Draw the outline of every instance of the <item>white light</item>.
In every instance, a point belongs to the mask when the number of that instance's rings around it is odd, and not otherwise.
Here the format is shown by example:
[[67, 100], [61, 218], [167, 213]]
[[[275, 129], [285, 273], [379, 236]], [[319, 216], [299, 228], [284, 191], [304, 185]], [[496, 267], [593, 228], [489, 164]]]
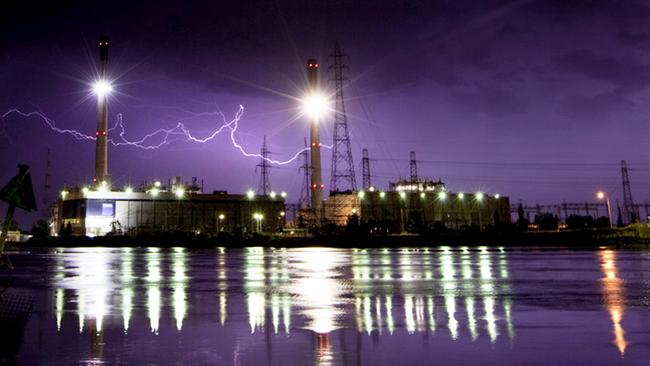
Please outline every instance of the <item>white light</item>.
[[382, 197], [382, 199], [385, 198], [386, 194], [383, 190], [382, 193], [381, 191], [379, 195], [381, 199]]
[[498, 194], [495, 194], [494, 198], [497, 199], [501, 198], [500, 197], [500, 194], [496, 193]]
[[129, 194], [133, 193], [133, 188], [129, 186], [128, 186], [126, 187], [125, 188], [125, 193]]
[[479, 192], [478, 191], [475, 195], [476, 200], [480, 200], [478, 201], [482, 200], [484, 196], [483, 193]]
[[183, 198], [185, 194], [185, 192], [184, 188], [180, 187], [179, 187], [175, 190], [175, 194], [177, 198]]
[[281, 211], [280, 214], [281, 217], [284, 217], [285, 216], [285, 212], [283, 211]]
[[458, 193], [458, 197], [461, 201], [464, 197], [464, 193], [460, 192], [462, 193]]
[[64, 190], [62, 191], [61, 192], [61, 198], [64, 199], [65, 199], [68, 193], [69, 192]]
[[277, 192], [271, 191], [269, 195], [271, 199], [275, 199], [277, 194], [275, 193]]
[[225, 215], [223, 214], [219, 214], [218, 218], [220, 219], [218, 220], [223, 220], [225, 219]]
[[605, 193], [601, 191], [600, 190], [597, 194], [597, 198], [602, 200], [603, 199], [605, 198]]
[[443, 191], [438, 193], [438, 198], [441, 200], [445, 200], [447, 196], [446, 192]]
[[154, 184], [155, 187], [161, 187], [161, 182], [159, 181], [155, 181]]
[[406, 193], [402, 191], [401, 190], [399, 194], [400, 198], [405, 199], [406, 197]]
[[97, 80], [93, 85], [93, 92], [100, 97], [105, 96], [111, 93], [113, 89], [112, 86], [109, 81], [105, 80]]
[[427, 195], [423, 192], [420, 193], [420, 198], [424, 199], [426, 196]]
[[252, 200], [255, 196], [255, 192], [251, 189], [249, 189], [246, 193], [246, 197], [250, 200]]
[[365, 196], [365, 191], [362, 190], [358, 192], [358, 195], [359, 199], [363, 199]]
[[158, 188], [152, 188], [150, 191], [151, 196], [155, 197], [158, 196], [159, 192], [160, 192]]
[[369, 189], [370, 192], [374, 192], [375, 191], [375, 187], [374, 186], [370, 186]]
[[83, 194], [85, 195], [89, 192], [89, 188], [87, 187], [83, 187], [82, 190]]
[[281, 196], [282, 198], [286, 198], [287, 197], [287, 193], [283, 191], [282, 193], [281, 191]]
[[313, 93], [303, 98], [303, 109], [304, 113], [313, 118], [317, 119], [323, 115], [327, 111], [328, 107], [328, 103], [325, 97], [318, 93]]

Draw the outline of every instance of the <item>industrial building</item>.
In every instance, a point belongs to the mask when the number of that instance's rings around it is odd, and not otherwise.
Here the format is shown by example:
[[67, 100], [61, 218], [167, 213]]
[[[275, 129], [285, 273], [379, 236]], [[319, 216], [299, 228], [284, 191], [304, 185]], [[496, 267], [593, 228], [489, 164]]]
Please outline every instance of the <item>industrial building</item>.
[[177, 183], [167, 187], [158, 182], [153, 183], [136, 191], [129, 188], [118, 191], [100, 185], [98, 189], [82, 188], [77, 187], [63, 190], [57, 203], [52, 228], [57, 230], [70, 226], [74, 235], [86, 235], [90, 236], [105, 235], [110, 233], [135, 235], [141, 233], [148, 233], [170, 231], [179, 231], [193, 233], [215, 234], [219, 232], [242, 233], [271, 232], [283, 227], [285, 222], [284, 195], [275, 193], [265, 196], [255, 195], [252, 191], [245, 194], [229, 194], [224, 191], [216, 191], [210, 194], [203, 193], [195, 186]]
[[448, 191], [440, 180], [436, 181], [427, 180], [409, 181], [402, 180], [391, 184], [390, 191], [380, 191], [371, 187], [366, 191], [358, 192], [360, 200], [360, 221], [367, 223], [372, 222], [385, 223], [404, 232], [426, 227], [431, 227], [437, 223], [442, 223], [446, 228], [457, 229], [474, 226], [480, 228], [484, 228], [490, 225], [510, 222], [510, 211], [509, 198], [498, 195], [489, 195], [481, 192], [469, 193], [457, 193]]

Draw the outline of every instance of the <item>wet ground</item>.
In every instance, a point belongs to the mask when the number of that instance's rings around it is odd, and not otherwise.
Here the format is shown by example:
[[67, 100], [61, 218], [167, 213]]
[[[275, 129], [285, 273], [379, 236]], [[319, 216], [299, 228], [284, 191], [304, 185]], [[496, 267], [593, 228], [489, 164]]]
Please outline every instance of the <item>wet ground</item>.
[[30, 295], [35, 305], [14, 359], [18, 365], [124, 364], [135, 365], [211, 364], [236, 365], [418, 365], [422, 364], [541, 365], [646, 365], [650, 357], [650, 252], [602, 250], [586, 251], [445, 247], [441, 248], [359, 249], [285, 249], [256, 248], [240, 249], [73, 248], [21, 250], [10, 255], [16, 268], [5, 296]]

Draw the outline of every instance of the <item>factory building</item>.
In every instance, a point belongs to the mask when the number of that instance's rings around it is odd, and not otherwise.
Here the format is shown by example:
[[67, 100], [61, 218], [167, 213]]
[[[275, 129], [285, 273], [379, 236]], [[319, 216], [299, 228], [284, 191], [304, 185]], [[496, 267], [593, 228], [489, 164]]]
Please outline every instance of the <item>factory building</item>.
[[250, 191], [246, 194], [229, 194], [224, 191], [216, 191], [210, 194], [204, 193], [195, 185], [173, 183], [167, 187], [157, 181], [136, 191], [128, 188], [118, 191], [100, 185], [97, 189], [83, 188], [77, 187], [63, 190], [56, 204], [55, 216], [52, 220], [52, 230], [71, 227], [73, 235], [85, 235], [92, 236], [122, 233], [132, 235], [169, 231], [180, 231], [190, 233], [215, 234], [219, 232], [242, 233], [269, 232], [276, 231], [285, 225], [285, 204], [283, 195], [259, 196]]
[[390, 183], [390, 191], [379, 191], [372, 187], [367, 190], [358, 192], [360, 200], [360, 221], [365, 222], [383, 222], [402, 232], [410, 231], [425, 227], [431, 227], [438, 223], [442, 223], [446, 228], [457, 229], [474, 226], [481, 228], [497, 224], [510, 222], [509, 199], [498, 194], [490, 195], [481, 192], [471, 193], [456, 193], [448, 191], [442, 181], [420, 180], [401, 180]]

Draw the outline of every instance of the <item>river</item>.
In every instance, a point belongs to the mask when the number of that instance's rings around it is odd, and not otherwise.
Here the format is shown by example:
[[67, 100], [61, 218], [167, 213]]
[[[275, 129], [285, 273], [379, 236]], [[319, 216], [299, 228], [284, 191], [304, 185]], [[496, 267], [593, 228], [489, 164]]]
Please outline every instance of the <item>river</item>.
[[279, 249], [256, 247], [239, 249], [221, 248], [193, 250], [181, 248], [68, 248], [19, 250], [10, 254], [16, 268], [11, 277], [7, 294], [27, 294], [33, 301], [33, 311], [13, 360], [18, 365], [122, 364], [127, 365], [217, 364], [222, 365], [414, 365], [426, 364], [537, 365], [623, 365], [646, 364], [650, 358], [650, 252], [640, 251], [547, 249], [484, 247], [392, 248], [376, 249], [293, 248]]

